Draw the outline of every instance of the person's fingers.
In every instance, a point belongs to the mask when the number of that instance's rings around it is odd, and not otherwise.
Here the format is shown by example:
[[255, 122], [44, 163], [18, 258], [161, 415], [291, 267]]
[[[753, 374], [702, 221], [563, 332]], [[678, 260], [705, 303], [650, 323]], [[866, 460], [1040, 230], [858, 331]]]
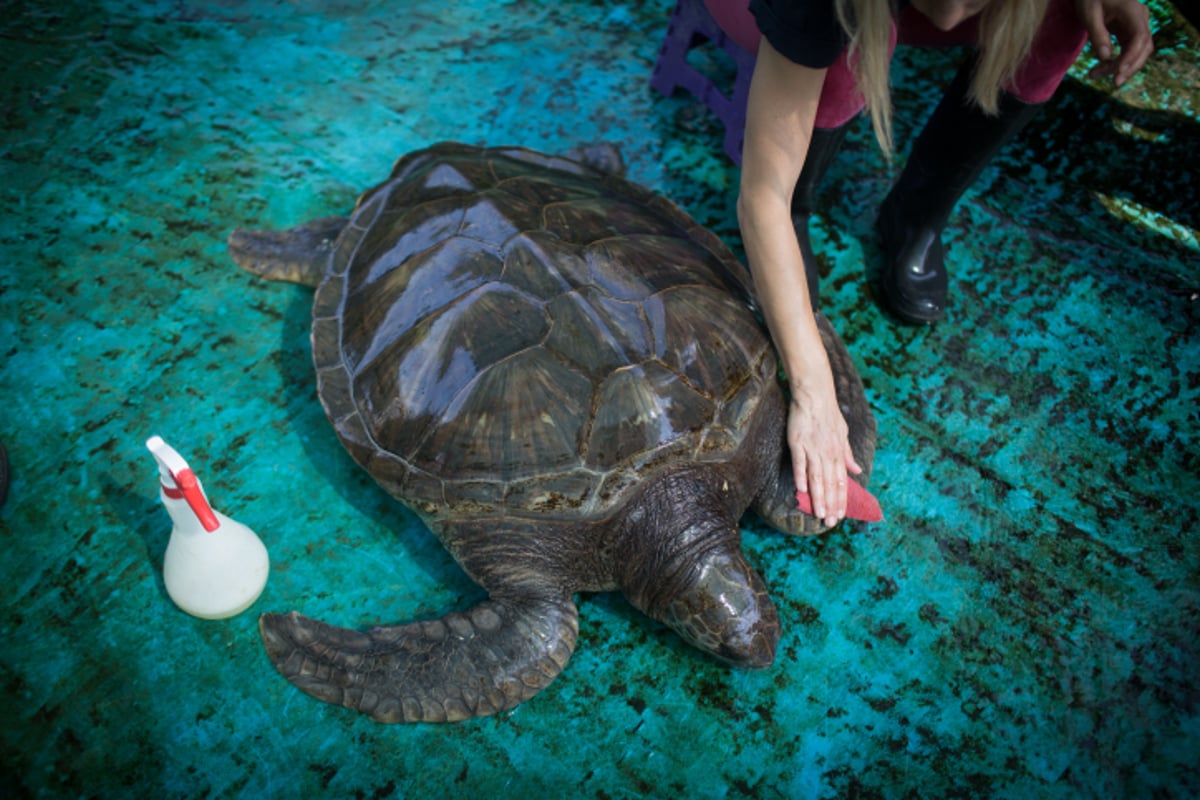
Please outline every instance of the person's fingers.
[[845, 447], [844, 461], [846, 469], [851, 473], [855, 475], [860, 475], [863, 471], [863, 467], [857, 462], [848, 440]]
[[816, 515], [824, 521], [826, 525], [831, 526], [837, 522], [840, 501], [838, 496], [836, 474], [838, 470], [837, 460], [824, 457], [819, 460], [817, 468], [811, 476], [810, 481], [818, 486], [821, 497], [820, 510]]
[[811, 502], [810, 513], [830, 528], [846, 516], [849, 499], [848, 488], [849, 473], [857, 474], [863, 471], [855, 459], [849, 444], [847, 427], [840, 413], [829, 414], [813, 413], [814, 408], [795, 404], [790, 411], [788, 426], [789, 447], [792, 454], [793, 474], [797, 491], [807, 495], [806, 505]]
[[[1094, 78], [1110, 77], [1116, 86], [1121, 86], [1143, 67], [1153, 53], [1153, 38], [1149, 28], [1149, 12], [1144, 4], [1130, 0], [1106, 14], [1102, 3], [1089, 3], [1085, 9], [1081, 9], [1080, 16], [1100, 63], [1091, 70], [1089, 75]], [[1119, 46], [1119, 52], [1114, 59], [1112, 40], [1115, 36]]]
[[797, 490], [811, 494], [808, 484], [808, 466], [806, 457], [804, 451], [800, 448], [793, 448], [793, 463], [794, 479]]
[[847, 479], [845, 470], [838, 462], [833, 462], [834, 466], [834, 489], [836, 498], [836, 502], [833, 506], [834, 510], [834, 525], [846, 516], [847, 504], [847, 487], [846, 483]]
[[823, 471], [818, 469], [811, 469], [809, 475], [809, 489], [813, 506], [813, 516], [822, 519], [827, 519], [828, 499]]
[[1105, 22], [1103, 6], [1099, 2], [1087, 3], [1086, 8], [1080, 10], [1080, 17], [1097, 56], [1101, 61], [1105, 61], [1112, 56], [1112, 35]]
[[1148, 22], [1148, 12], [1143, 5], [1138, 4], [1132, 13], [1134, 17], [1127, 21], [1126, 29], [1132, 31], [1132, 35], [1118, 36], [1121, 47], [1121, 51], [1117, 61], [1114, 81], [1119, 87], [1143, 67], [1153, 53], [1153, 38], [1149, 31]]

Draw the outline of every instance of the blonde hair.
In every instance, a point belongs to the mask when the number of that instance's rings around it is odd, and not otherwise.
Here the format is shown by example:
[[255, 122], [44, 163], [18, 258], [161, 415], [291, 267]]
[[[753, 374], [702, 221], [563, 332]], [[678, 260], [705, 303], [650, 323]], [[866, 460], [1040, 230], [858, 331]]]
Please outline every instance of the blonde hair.
[[[980, 14], [978, 49], [968, 97], [988, 114], [996, 115], [1001, 90], [1028, 57], [1034, 38], [1046, 12], [1050, 0], [992, 0]], [[892, 149], [891, 105], [889, 87], [889, 49], [893, 11], [891, 0], [835, 0], [836, 13], [850, 40], [848, 54], [854, 69], [857, 86], [864, 97], [875, 135], [886, 156], [890, 157]]]

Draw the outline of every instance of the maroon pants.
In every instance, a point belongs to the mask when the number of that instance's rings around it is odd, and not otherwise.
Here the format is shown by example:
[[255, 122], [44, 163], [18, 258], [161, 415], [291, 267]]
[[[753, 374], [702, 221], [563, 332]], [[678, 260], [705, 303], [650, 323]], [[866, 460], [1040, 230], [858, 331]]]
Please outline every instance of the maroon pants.
[[[1030, 54], [1004, 90], [1026, 103], [1043, 103], [1052, 96], [1087, 42], [1087, 31], [1074, 12], [1072, 0], [1051, 0], [1045, 17], [1035, 37]], [[851, 120], [865, 107], [865, 100], [857, 88], [852, 67], [844, 52], [827, 71], [815, 122], [817, 128], [836, 128]], [[968, 45], [977, 42], [977, 19], [973, 18], [946, 32], [938, 30], [916, 9], [909, 5], [892, 28], [892, 50], [898, 40], [900, 44], [928, 47]], [[755, 20], [748, 10], [748, 0], [704, 0], [706, 7], [726, 34], [749, 53], [757, 52], [760, 36]]]

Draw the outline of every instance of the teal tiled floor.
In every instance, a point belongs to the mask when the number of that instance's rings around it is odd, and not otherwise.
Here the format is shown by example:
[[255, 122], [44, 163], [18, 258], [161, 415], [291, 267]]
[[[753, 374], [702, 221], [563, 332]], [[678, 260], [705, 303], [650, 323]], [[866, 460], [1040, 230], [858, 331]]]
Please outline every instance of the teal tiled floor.
[[[13, 484], [0, 516], [2, 782], [17, 795], [126, 797], [508, 797], [536, 791], [576, 797], [1191, 797], [1200, 794], [1200, 476], [1200, 120], [1196, 33], [1165, 5], [1153, 6], [1159, 51], [1135, 84], [1117, 93], [1086, 80], [1082, 62], [1056, 98], [967, 194], [947, 232], [954, 283], [950, 319], [927, 331], [896, 326], [876, 305], [862, 271], [877, 255], [870, 226], [889, 174], [860, 124], [831, 173], [813, 236], [825, 262], [824, 305], [858, 360], [881, 430], [874, 482], [887, 522], [796, 542], [745, 519], [746, 546], [779, 604], [785, 632], [774, 668], [738, 673], [706, 659], [611, 595], [581, 597], [580, 645], [562, 678], [517, 711], [453, 726], [385, 726], [299, 694], [268, 665], [254, 628], [257, 611], [294, 609], [351, 627], [430, 616], [466, 606], [480, 594], [413, 517], [375, 488], [342, 451], [316, 402], [307, 342], [308, 290], [258, 281], [231, 266], [223, 242], [234, 225], [281, 226], [344, 210], [403, 153], [443, 138], [561, 150], [601, 137], [621, 145], [634, 178], [671, 196], [736, 247], [735, 171], [721, 153], [719, 129], [694, 102], [654, 95], [647, 83], [670, 3], [345, 3], [102, 2], [2, 3], [0, 84], [6, 108], [0, 151], [0, 437], [12, 460]], [[271, 581], [251, 612], [222, 623], [191, 619], [169, 603], [160, 576], [169, 527], [144, 439], [159, 432], [192, 460], [216, 506], [256, 528], [273, 556]], [[908, 53], [896, 65], [899, 141], [907, 141], [953, 68], [949, 53]]]

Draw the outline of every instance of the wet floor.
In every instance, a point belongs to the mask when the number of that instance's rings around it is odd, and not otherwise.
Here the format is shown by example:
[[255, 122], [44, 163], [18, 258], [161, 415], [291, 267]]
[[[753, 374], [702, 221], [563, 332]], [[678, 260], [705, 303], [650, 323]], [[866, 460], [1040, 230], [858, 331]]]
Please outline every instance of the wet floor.
[[[1151, 5], [1158, 52], [1139, 77], [1120, 92], [1087, 77], [1087, 54], [1056, 97], [969, 191], [947, 230], [953, 279], [950, 318], [932, 329], [902, 328], [881, 311], [863, 273], [878, 255], [871, 222], [891, 175], [860, 120], [830, 174], [813, 234], [826, 274], [822, 302], [858, 363], [880, 426], [873, 486], [887, 519], [808, 540], [786, 539], [745, 518], [745, 545], [779, 605], [785, 634], [773, 669], [741, 673], [710, 661], [612, 595], [582, 596], [579, 647], [563, 675], [529, 703], [496, 717], [449, 726], [385, 726], [300, 694], [267, 663], [254, 624], [259, 611], [295, 609], [351, 628], [432, 616], [471, 605], [480, 594], [412, 515], [382, 494], [342, 451], [316, 400], [308, 343], [309, 290], [260, 281], [232, 267], [223, 244], [235, 225], [278, 227], [345, 210], [404, 153], [444, 139], [561, 151], [601, 138], [621, 146], [632, 178], [670, 196], [736, 248], [735, 169], [722, 152], [722, 128], [692, 99], [657, 95], [648, 82], [672, 3], [468, 1], [431, 7], [401, 2], [122, 2], [0, 3], [0, 82], [5, 108], [0, 153], [0, 441], [7, 447], [13, 479], [0, 518], [2, 781], [15, 796], [278, 797], [516, 796], [533, 790], [580, 797], [1195, 797], [1200, 791], [1200, 487], [1200, 74], [1197, 31], [1162, 1]], [[273, 558], [268, 588], [250, 612], [224, 622], [194, 620], [171, 605], [160, 576], [169, 528], [144, 440], [157, 432], [190, 458], [215, 505], [258, 530]], [[901, 154], [953, 70], [958, 53], [901, 51], [894, 77]]]

